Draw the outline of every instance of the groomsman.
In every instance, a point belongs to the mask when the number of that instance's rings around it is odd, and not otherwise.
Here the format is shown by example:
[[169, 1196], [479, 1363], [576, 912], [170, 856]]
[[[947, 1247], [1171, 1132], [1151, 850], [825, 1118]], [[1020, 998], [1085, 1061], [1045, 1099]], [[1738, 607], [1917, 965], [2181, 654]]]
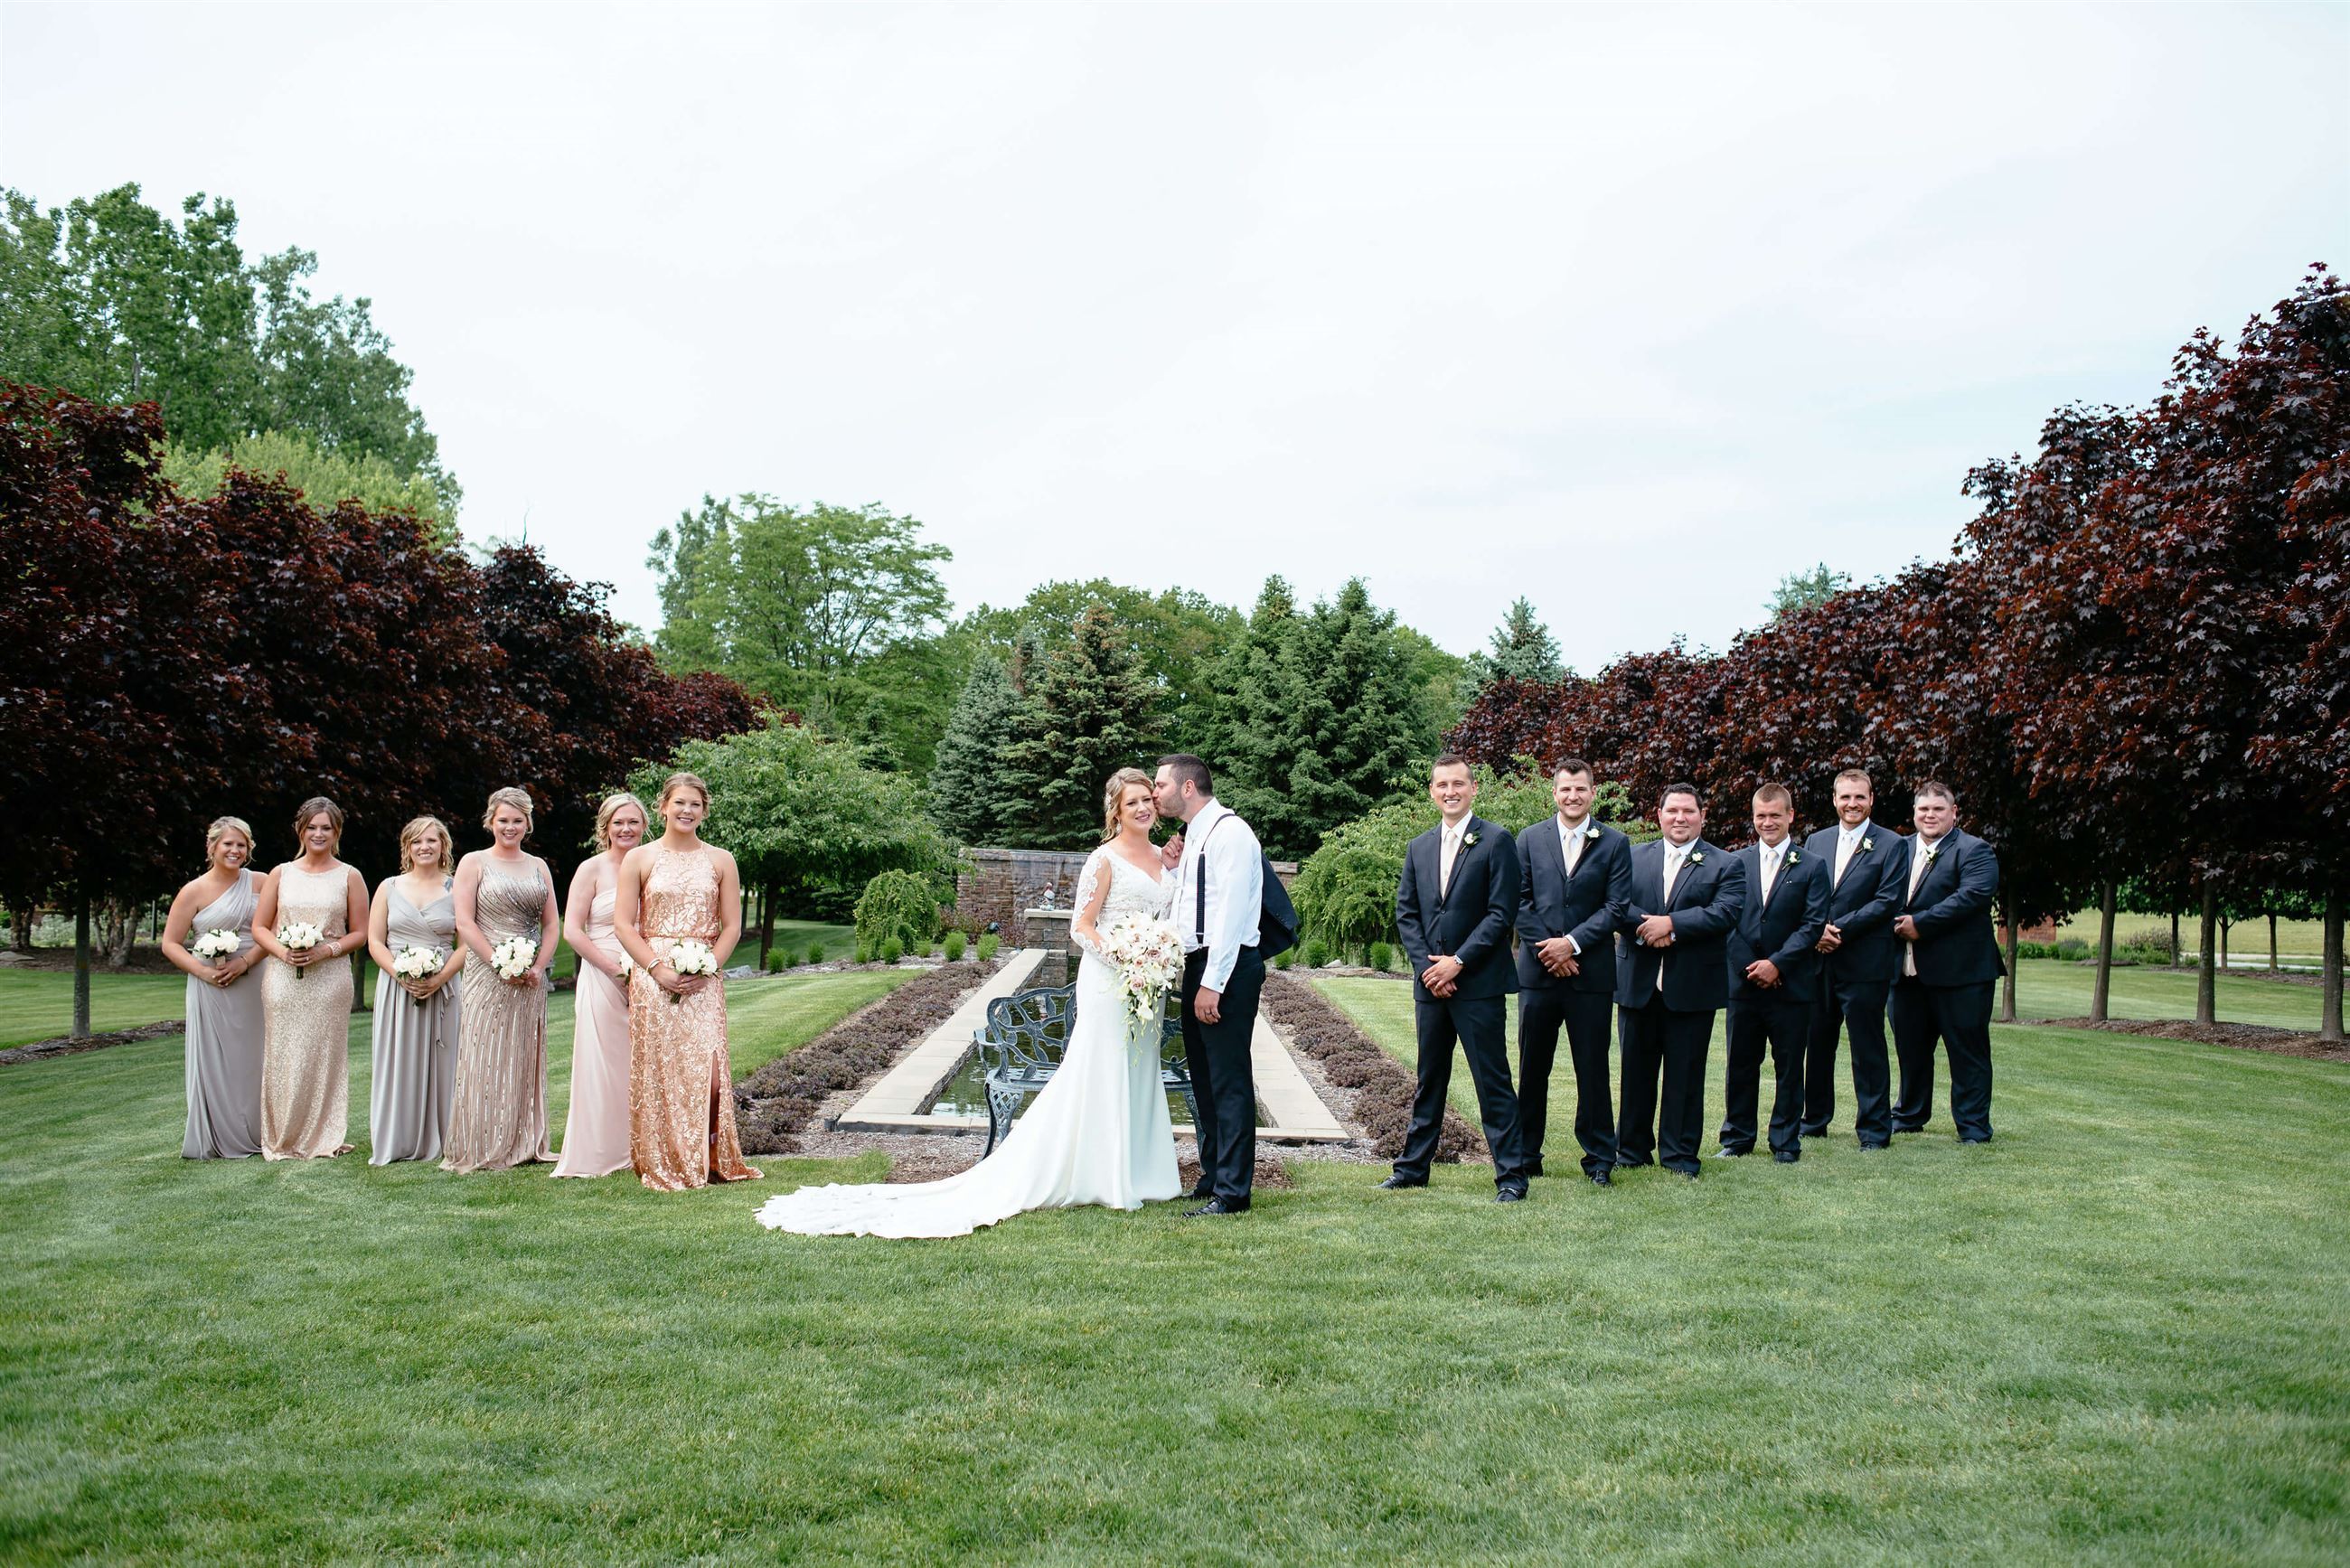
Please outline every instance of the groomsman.
[[1824, 958], [1818, 1009], [1814, 1016], [1806, 1064], [1803, 1137], [1825, 1135], [1835, 1110], [1834, 1073], [1839, 1031], [1848, 1031], [1857, 1137], [1862, 1148], [1885, 1149], [1890, 1139], [1889, 1072], [1885, 1031], [1887, 992], [1900, 960], [1891, 924], [1899, 909], [1908, 862], [1904, 839], [1872, 821], [1873, 786], [1867, 773], [1849, 768], [1835, 775], [1833, 798], [1840, 825], [1813, 834], [1803, 846], [1806, 856], [1826, 863], [1830, 887], [1827, 920], [1816, 946]]
[[1418, 1055], [1418, 1089], [1405, 1146], [1384, 1189], [1424, 1188], [1437, 1147], [1457, 1040], [1467, 1057], [1495, 1171], [1498, 1202], [1516, 1202], [1526, 1196], [1527, 1178], [1521, 1165], [1518, 1099], [1512, 1086], [1505, 1046], [1506, 997], [1518, 987], [1510, 948], [1510, 925], [1519, 905], [1519, 857], [1508, 831], [1471, 813], [1477, 789], [1466, 758], [1448, 753], [1431, 769], [1430, 794], [1441, 812], [1441, 822], [1409, 845], [1397, 894], [1397, 928], [1414, 971]]
[[1715, 1015], [1727, 999], [1725, 937], [1737, 923], [1747, 891], [1742, 866], [1700, 836], [1704, 815], [1694, 785], [1674, 783], [1664, 791], [1658, 818], [1664, 838], [1633, 849], [1631, 889], [1621, 933], [1628, 944], [1619, 958], [1617, 994], [1623, 1070], [1622, 1114], [1617, 1140], [1618, 1166], [1646, 1165], [1653, 1149], [1660, 1164], [1693, 1180], [1700, 1175], [1705, 1067]]
[[1562, 1024], [1567, 1034], [1576, 1092], [1575, 1134], [1582, 1152], [1581, 1169], [1593, 1183], [1607, 1187], [1616, 1156], [1616, 1129], [1610, 1082], [1610, 1013], [1617, 979], [1616, 931], [1629, 904], [1631, 844], [1621, 832], [1591, 819], [1596, 780], [1588, 763], [1571, 757], [1557, 763], [1553, 774], [1555, 815], [1516, 837], [1521, 894], [1517, 911], [1520, 1077], [1517, 1092], [1524, 1168], [1529, 1176], [1544, 1175], [1544, 1146], [1550, 1076]]
[[1774, 1068], [1774, 1099], [1769, 1127], [1769, 1146], [1777, 1163], [1795, 1163], [1799, 1159], [1805, 1053], [1817, 997], [1820, 958], [1814, 947], [1827, 919], [1828, 883], [1824, 863], [1804, 854], [1788, 836], [1794, 814], [1791, 794], [1783, 785], [1765, 783], [1752, 797], [1756, 843], [1736, 854], [1749, 890], [1737, 925], [1727, 937], [1727, 1100], [1721, 1154], [1732, 1158], [1751, 1153], [1756, 1140], [1760, 1074], [1766, 1045]]
[[1893, 986], [1890, 1010], [1901, 1083], [1891, 1116], [1895, 1133], [1919, 1131], [1930, 1121], [1936, 1044], [1948, 1047], [1952, 1115], [1961, 1143], [1989, 1142], [1992, 1136], [1990, 1110], [1992, 1077], [1990, 1031], [1995, 985], [2004, 971], [1990, 912], [2000, 882], [1996, 853], [1989, 844], [1957, 828], [1955, 794], [1939, 781], [1928, 781], [1915, 791], [1913, 811], [1917, 833], [1909, 841], [1906, 894], [1893, 933], [1903, 945], [1901, 977]]

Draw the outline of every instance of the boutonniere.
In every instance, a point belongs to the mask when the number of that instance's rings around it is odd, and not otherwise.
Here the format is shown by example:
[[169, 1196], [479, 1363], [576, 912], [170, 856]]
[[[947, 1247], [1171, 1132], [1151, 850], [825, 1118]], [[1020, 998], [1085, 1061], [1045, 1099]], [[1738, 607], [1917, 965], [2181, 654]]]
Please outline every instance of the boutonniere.
[[1587, 823], [1585, 828], [1581, 832], [1582, 836], [1596, 841], [1600, 836], [1600, 827], [1595, 823]]
[[1480, 841], [1482, 835], [1477, 831], [1472, 829], [1465, 833], [1462, 839], [1462, 845], [1464, 848], [1473, 846]]
[[1791, 847], [1785, 858], [1785, 866], [1791, 867], [1800, 863], [1802, 857], [1801, 849]]
[[1864, 852], [1873, 850], [1874, 845], [1873, 837], [1865, 836], [1859, 845], [1860, 850]]
[[1926, 846], [1925, 853], [1925, 862], [1929, 867], [1933, 864], [1939, 853], [1939, 842]]
[[1700, 851], [1691, 853], [1688, 858], [1690, 866], [1699, 866], [1703, 864], [1706, 857], [1704, 852]]

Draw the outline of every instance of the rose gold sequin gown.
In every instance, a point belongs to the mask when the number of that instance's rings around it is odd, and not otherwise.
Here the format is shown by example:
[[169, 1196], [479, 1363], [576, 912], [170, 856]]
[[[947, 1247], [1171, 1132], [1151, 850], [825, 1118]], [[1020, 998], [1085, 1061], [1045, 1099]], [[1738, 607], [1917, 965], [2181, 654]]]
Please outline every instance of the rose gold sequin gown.
[[[712, 1181], [758, 1179], [762, 1174], [743, 1160], [733, 1112], [723, 984], [714, 982], [682, 999], [671, 998], [642, 969], [632, 974], [629, 996], [631, 1154], [634, 1166], [646, 1188], [671, 1191], [702, 1187]], [[658, 959], [689, 938], [714, 944], [722, 929], [718, 874], [707, 850], [679, 852], [658, 848], [644, 885], [639, 928]]]
[[[463, 990], [452, 1104], [442, 1169], [463, 1174], [553, 1159], [547, 1131], [546, 992], [544, 985], [509, 985], [477, 953], [469, 959], [457, 981]], [[535, 858], [508, 870], [485, 855], [480, 863], [475, 920], [491, 949], [514, 936], [541, 942], [549, 876]]]
[[[263, 1156], [267, 1159], [331, 1156], [348, 1149], [348, 1028], [354, 997], [353, 968], [347, 960], [314, 962], [306, 972], [272, 957], [264, 962], [262, 986], [265, 1023], [261, 1108]], [[316, 874], [289, 862], [278, 867], [276, 929], [299, 921], [314, 922], [323, 932], [322, 946], [346, 935], [349, 868], [338, 863]]]

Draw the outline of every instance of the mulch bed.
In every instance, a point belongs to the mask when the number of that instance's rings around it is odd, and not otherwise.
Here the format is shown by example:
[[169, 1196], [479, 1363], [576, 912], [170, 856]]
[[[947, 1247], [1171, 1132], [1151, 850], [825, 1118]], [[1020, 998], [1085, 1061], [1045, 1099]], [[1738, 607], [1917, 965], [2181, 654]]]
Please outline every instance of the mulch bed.
[[735, 1085], [738, 1128], [745, 1153], [783, 1154], [795, 1150], [797, 1137], [827, 1098], [886, 1069], [911, 1044], [926, 1037], [950, 1017], [965, 996], [998, 968], [1000, 961], [983, 965], [971, 961], [943, 966], [916, 976], [796, 1050], [772, 1061]]
[[[1367, 1037], [1344, 1012], [1305, 981], [1279, 972], [1267, 976], [1261, 1005], [1295, 1049], [1315, 1060], [1330, 1083], [1357, 1092], [1353, 1116], [1381, 1158], [1393, 1159], [1401, 1153], [1417, 1090], [1416, 1076]], [[1483, 1163], [1490, 1159], [1481, 1133], [1448, 1106], [1441, 1125], [1436, 1161], [1445, 1163]]]
[[49, 1058], [99, 1049], [182, 1033], [185, 1026], [182, 1020], [170, 1020], [77, 1039], [70, 1036], [54, 1037], [0, 1053], [0, 1066], [16, 1065]]
[[2226, 1023], [2205, 1024], [2185, 1020], [2110, 1020], [2102, 1022], [2079, 1017], [2036, 1021], [2049, 1026], [2177, 1039], [2330, 1062], [2350, 1062], [2350, 1044], [2324, 1042], [2314, 1033], [2250, 1023]]

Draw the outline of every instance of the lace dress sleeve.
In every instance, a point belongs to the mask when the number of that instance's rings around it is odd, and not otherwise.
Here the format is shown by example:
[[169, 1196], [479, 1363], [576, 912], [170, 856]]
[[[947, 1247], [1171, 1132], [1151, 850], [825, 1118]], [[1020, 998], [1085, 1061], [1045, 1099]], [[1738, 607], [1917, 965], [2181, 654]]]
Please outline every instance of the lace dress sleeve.
[[1107, 851], [1097, 849], [1087, 859], [1081, 871], [1075, 893], [1072, 935], [1076, 942], [1097, 959], [1107, 961], [1107, 956], [1098, 939], [1098, 922], [1107, 907], [1107, 896], [1102, 886], [1110, 870], [1105, 862]]

